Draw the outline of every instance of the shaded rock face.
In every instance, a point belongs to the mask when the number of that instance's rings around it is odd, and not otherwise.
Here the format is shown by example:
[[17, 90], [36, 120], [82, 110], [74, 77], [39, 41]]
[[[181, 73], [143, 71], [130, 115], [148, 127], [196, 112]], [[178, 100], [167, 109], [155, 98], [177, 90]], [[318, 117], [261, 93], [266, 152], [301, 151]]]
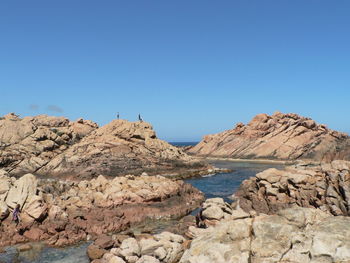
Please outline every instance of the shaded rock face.
[[334, 215], [350, 215], [350, 161], [334, 161], [330, 164], [312, 165], [313, 166], [303, 165], [297, 165], [292, 167], [288, 167], [284, 170], [268, 169], [247, 180], [243, 181], [239, 189], [234, 196], [238, 201], [240, 207], [246, 211], [254, 210], [258, 212], [269, 214], [275, 213], [281, 209], [293, 206], [310, 207], [318, 208]]
[[179, 149], [157, 138], [152, 126], [145, 122], [131, 122], [124, 120], [115, 120], [108, 124], [99, 128], [96, 123], [82, 119], [72, 122], [63, 117], [52, 117], [44, 115], [21, 118], [14, 114], [9, 114], [0, 118], [0, 167], [11, 174], [20, 176], [27, 173], [33, 173], [41, 175], [63, 175], [87, 179], [101, 174], [114, 176], [132, 173], [137, 174], [148, 170], [155, 173], [174, 170], [193, 164], [193, 159]]
[[343, 133], [328, 129], [325, 125], [318, 124], [309, 118], [302, 117], [296, 114], [288, 114], [276, 113], [271, 116], [264, 114], [260, 114], [254, 117], [252, 121], [246, 125], [239, 123], [234, 129], [225, 131], [221, 133], [206, 136], [199, 144], [188, 150], [189, 153], [204, 156], [239, 158], [252, 159], [276, 159], [285, 160], [308, 159], [327, 161], [339, 159], [350, 160], [350, 137]]
[[[106, 233], [124, 230], [132, 223], [140, 222], [148, 218], [177, 218], [185, 215], [198, 206], [203, 198], [202, 193], [182, 181], [175, 181], [159, 176], [122, 176], [109, 180], [101, 175], [91, 180], [77, 182], [48, 179], [38, 179], [30, 173], [16, 180], [5, 175], [0, 176], [0, 182], [8, 182], [8, 186], [1, 191], [0, 200], [0, 247], [21, 242], [45, 240], [49, 245], [58, 246], [73, 244], [90, 236], [94, 237]], [[12, 212], [17, 203], [21, 205], [20, 222], [18, 226], [12, 220]], [[94, 254], [102, 252], [99, 250], [92, 250]], [[101, 244], [107, 244], [104, 240]]]
[[44, 115], [40, 115], [35, 117], [26, 117], [22, 119], [13, 113], [0, 118], [0, 167], [12, 174], [17, 175], [22, 175], [26, 173], [33, 173], [39, 170], [46, 165], [53, 158], [67, 149], [71, 145], [75, 143], [98, 127], [96, 123], [80, 119], [75, 122], [71, 122], [67, 119], [63, 117], [53, 117]]
[[218, 224], [198, 232], [196, 237], [192, 240], [190, 248], [185, 251], [179, 263], [227, 263], [231, 262], [250, 263], [275, 262], [330, 262], [348, 262], [350, 259], [350, 218], [341, 216], [337, 217], [332, 216], [318, 209], [308, 208], [289, 208], [291, 209], [281, 210], [275, 215], [266, 215], [254, 216], [243, 218], [236, 218], [223, 220]]

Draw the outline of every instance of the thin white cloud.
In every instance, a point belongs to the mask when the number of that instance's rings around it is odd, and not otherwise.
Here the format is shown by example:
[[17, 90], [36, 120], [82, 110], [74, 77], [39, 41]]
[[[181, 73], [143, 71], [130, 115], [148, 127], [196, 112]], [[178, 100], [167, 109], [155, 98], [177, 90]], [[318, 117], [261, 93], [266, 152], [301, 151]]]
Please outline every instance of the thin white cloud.
[[63, 109], [56, 105], [49, 105], [47, 108], [48, 111], [56, 112], [58, 113], [62, 113], [63, 111]]

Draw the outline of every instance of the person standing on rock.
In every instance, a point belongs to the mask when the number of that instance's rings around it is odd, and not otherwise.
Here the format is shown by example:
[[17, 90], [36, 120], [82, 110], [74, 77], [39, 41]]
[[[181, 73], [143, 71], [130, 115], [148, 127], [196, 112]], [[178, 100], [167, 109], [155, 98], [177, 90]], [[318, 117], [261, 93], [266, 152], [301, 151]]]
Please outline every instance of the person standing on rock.
[[142, 122], [143, 122], [143, 118], [142, 120], [140, 113], [138, 116], [139, 121]]
[[119, 112], [118, 111], [117, 116], [118, 121], [120, 117]]
[[17, 204], [13, 212], [13, 218], [12, 220], [16, 223], [16, 227], [19, 223], [20, 221], [19, 212], [20, 214], [20, 206], [21, 205]]
[[195, 217], [196, 221], [196, 226], [199, 228], [206, 228], [205, 222], [203, 220], [203, 216], [202, 214], [204, 209], [202, 208], [201, 207], [198, 213], [197, 213]]

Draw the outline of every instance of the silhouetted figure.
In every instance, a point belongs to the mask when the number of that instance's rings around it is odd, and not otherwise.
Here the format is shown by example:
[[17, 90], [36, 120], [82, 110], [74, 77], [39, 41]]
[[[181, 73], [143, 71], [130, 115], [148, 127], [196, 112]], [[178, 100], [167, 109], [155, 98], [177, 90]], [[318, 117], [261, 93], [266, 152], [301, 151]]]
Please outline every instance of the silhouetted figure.
[[19, 212], [20, 214], [20, 206], [21, 205], [17, 204], [13, 212], [13, 216], [12, 220], [16, 223], [16, 227], [19, 223], [20, 221]]
[[120, 118], [119, 111], [117, 114], [117, 119], [119, 119]]
[[140, 113], [138, 116], [139, 121], [142, 122], [143, 122], [143, 118], [142, 120]]
[[201, 207], [198, 213], [197, 213], [195, 217], [196, 221], [196, 226], [199, 228], [205, 228], [207, 227], [203, 219], [203, 217], [202, 213], [204, 209], [202, 208]]

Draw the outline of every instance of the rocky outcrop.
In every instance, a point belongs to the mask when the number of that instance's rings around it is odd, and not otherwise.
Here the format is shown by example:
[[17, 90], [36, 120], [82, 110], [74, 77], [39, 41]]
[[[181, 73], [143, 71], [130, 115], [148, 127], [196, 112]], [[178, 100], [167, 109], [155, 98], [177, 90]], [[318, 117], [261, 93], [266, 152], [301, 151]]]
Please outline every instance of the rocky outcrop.
[[238, 262], [242, 263], [283, 262], [303, 262], [307, 263], [326, 262], [350, 262], [350, 218], [341, 216], [336, 217], [328, 214], [318, 209], [308, 208], [289, 208], [291, 209], [281, 210], [275, 215], [266, 215], [262, 214], [257, 216], [252, 215], [244, 218], [236, 218], [223, 220], [218, 224], [209, 228], [200, 230], [192, 241], [189, 249], [185, 251], [179, 263], [221, 263]]
[[272, 168], [264, 171], [251, 178], [244, 181], [234, 196], [238, 201], [240, 207], [247, 211], [254, 210], [261, 213], [272, 214], [281, 209], [294, 206], [309, 207], [317, 208], [335, 215], [350, 215], [350, 161], [334, 161], [329, 164], [309, 164], [301, 163], [294, 166], [288, 167], [284, 170], [279, 170]]
[[[112, 248], [107, 252], [94, 259], [100, 259], [97, 261], [92, 262], [107, 263], [119, 262], [122, 263], [175, 263], [179, 261], [188, 243], [186, 241], [182, 236], [167, 232], [163, 232], [156, 235], [136, 238], [130, 237], [126, 238], [119, 243], [115, 242]], [[102, 248], [95, 243], [89, 247], [96, 247], [100, 249]]]
[[94, 130], [98, 128], [97, 124], [87, 120], [79, 119], [74, 123], [63, 117], [56, 117], [41, 115], [34, 117], [25, 117], [21, 119], [16, 115], [12, 113], [0, 118], [0, 167], [12, 174], [17, 175], [22, 175], [26, 173], [34, 173], [47, 164], [53, 158], [67, 149], [73, 144], [80, 140]]
[[205, 136], [201, 142], [189, 150], [189, 153], [202, 156], [227, 157], [232, 158], [255, 159], [273, 159], [286, 160], [307, 159], [327, 161], [339, 159], [350, 160], [350, 136], [327, 128], [325, 125], [319, 124], [309, 118], [302, 117], [296, 114], [288, 114], [276, 113], [271, 116], [264, 114], [260, 114], [254, 117], [250, 123], [246, 125], [239, 123], [234, 129], [225, 131], [217, 134]]
[[[112, 180], [101, 175], [94, 179], [79, 182], [71, 181], [63, 181], [52, 179], [38, 179], [31, 174], [27, 174], [17, 180], [4, 175], [0, 177], [0, 181], [8, 183], [3, 188], [0, 201], [0, 247], [20, 242], [45, 240], [49, 245], [58, 246], [73, 244], [81, 240], [85, 240], [89, 237], [96, 237], [104, 233], [120, 231], [132, 224], [142, 221], [148, 218], [177, 218], [185, 215], [197, 207], [203, 198], [202, 193], [182, 181], [175, 181], [159, 176], [136, 176], [132, 175], [117, 177]], [[17, 227], [12, 220], [11, 213], [16, 204], [21, 204], [20, 223]]]
[[94, 131], [79, 142], [71, 146], [68, 150], [52, 159], [47, 165], [38, 171], [39, 173], [62, 174], [76, 174], [79, 170], [78, 175], [82, 176], [97, 175], [101, 173], [107, 175], [138, 173], [142, 171], [154, 170], [161, 171], [162, 169], [169, 170], [191, 160], [189, 156], [177, 148], [157, 138], [150, 124], [145, 122], [131, 122], [124, 120], [115, 120], [110, 123]]
[[[211, 223], [204, 228], [190, 227], [192, 234], [192, 240], [187, 240], [181, 236], [167, 232], [152, 236], [143, 234], [137, 236], [105, 237], [100, 240], [96, 240], [88, 249], [88, 254], [93, 263], [139, 263], [143, 262], [152, 263], [230, 263], [234, 262], [247, 263], [278, 262], [282, 263], [293, 262], [297, 263], [302, 262], [310, 263], [327, 262], [350, 262], [350, 217], [334, 216], [319, 209], [298, 207], [281, 210], [274, 215], [259, 214], [255, 212], [247, 213], [238, 207], [232, 208], [219, 198], [213, 198], [206, 201], [202, 206], [201, 218]], [[225, 214], [218, 218], [212, 210], [216, 210], [218, 214]]]
[[44, 115], [21, 118], [14, 114], [8, 114], [0, 119], [0, 167], [12, 175], [20, 176], [27, 173], [33, 173], [41, 175], [56, 175], [87, 179], [94, 177], [100, 174], [115, 176], [130, 174], [140, 174], [144, 171], [155, 174], [176, 172], [181, 173], [186, 170], [195, 171], [208, 170], [209, 166], [196, 162], [181, 150], [157, 138], [152, 126], [145, 122], [131, 122], [124, 120], [115, 120], [108, 124], [99, 128], [96, 123], [82, 119], [72, 122], [63, 117], [52, 117]]

